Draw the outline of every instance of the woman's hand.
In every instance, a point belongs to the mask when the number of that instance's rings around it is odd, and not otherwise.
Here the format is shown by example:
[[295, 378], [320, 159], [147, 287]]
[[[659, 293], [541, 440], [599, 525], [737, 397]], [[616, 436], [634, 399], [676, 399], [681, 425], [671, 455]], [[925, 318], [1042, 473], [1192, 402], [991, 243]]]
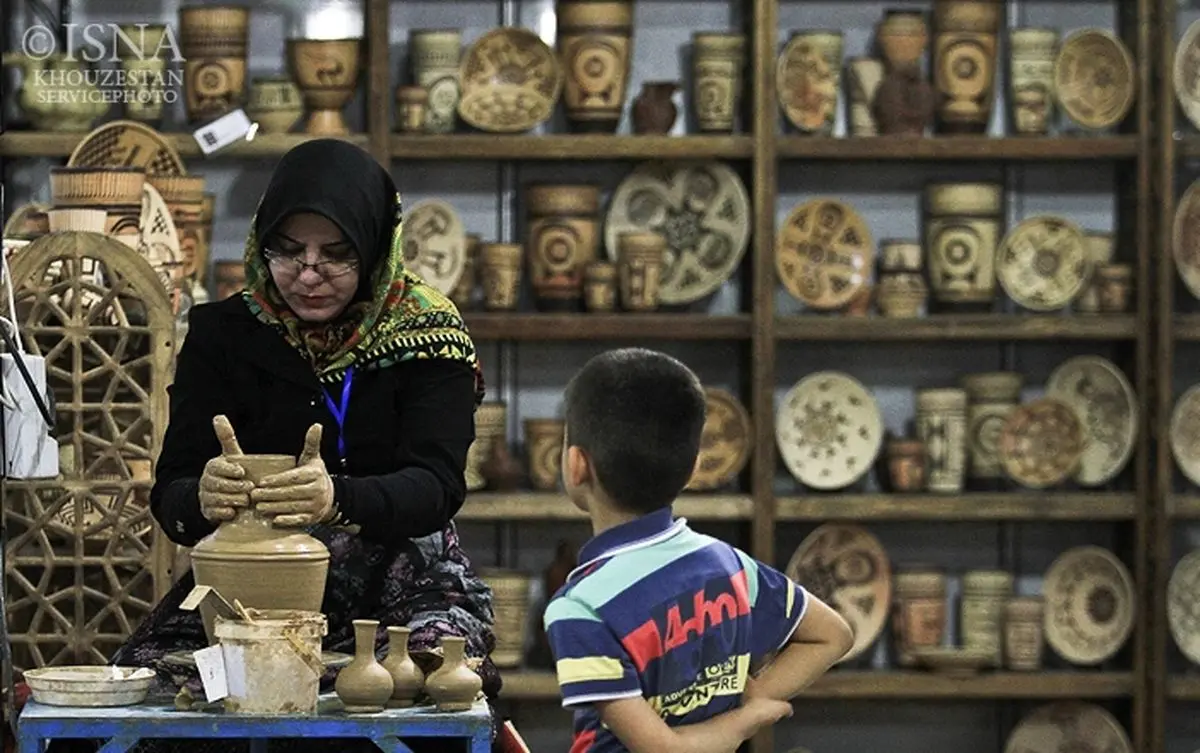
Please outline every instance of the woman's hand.
[[244, 479], [245, 472], [242, 467], [229, 461], [227, 457], [243, 454], [227, 416], [219, 415], [213, 418], [213, 428], [222, 449], [222, 455], [207, 461], [199, 482], [199, 498], [202, 515], [211, 522], [218, 523], [233, 519], [239, 507], [249, 507], [252, 482]]
[[262, 478], [250, 494], [257, 511], [264, 515], [272, 518], [272, 524], [277, 527], [304, 527], [328, 521], [333, 515], [334, 490], [332, 480], [320, 455], [322, 428], [321, 424], [313, 424], [306, 434], [304, 447], [298, 459], [297, 468]]

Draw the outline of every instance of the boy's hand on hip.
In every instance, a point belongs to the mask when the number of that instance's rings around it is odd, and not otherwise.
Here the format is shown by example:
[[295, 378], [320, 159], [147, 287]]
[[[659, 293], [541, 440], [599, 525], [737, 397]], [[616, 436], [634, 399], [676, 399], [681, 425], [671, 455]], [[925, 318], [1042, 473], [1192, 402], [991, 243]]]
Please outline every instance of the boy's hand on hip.
[[276, 527], [304, 527], [328, 521], [333, 515], [334, 490], [332, 480], [320, 455], [322, 428], [321, 424], [314, 424], [307, 432], [304, 446], [295, 469], [263, 478], [250, 494], [256, 510], [272, 519], [272, 525]]
[[746, 699], [741, 709], [748, 727], [746, 737], [752, 737], [760, 729], [771, 726], [784, 718], [792, 717], [794, 707], [788, 702], [765, 698], [753, 698]]

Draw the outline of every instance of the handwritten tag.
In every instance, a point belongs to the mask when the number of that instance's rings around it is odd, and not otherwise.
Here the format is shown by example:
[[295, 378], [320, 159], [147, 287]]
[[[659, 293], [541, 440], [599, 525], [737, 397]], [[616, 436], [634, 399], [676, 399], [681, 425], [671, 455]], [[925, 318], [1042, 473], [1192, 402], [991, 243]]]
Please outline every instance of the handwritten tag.
[[223, 699], [229, 695], [224, 660], [221, 647], [218, 645], [199, 650], [193, 653], [203, 686], [207, 701], [212, 702]]
[[257, 126], [252, 123], [244, 111], [239, 108], [209, 123], [194, 131], [193, 137], [204, 154], [208, 156], [229, 146], [238, 141], [252, 139], [257, 130]]

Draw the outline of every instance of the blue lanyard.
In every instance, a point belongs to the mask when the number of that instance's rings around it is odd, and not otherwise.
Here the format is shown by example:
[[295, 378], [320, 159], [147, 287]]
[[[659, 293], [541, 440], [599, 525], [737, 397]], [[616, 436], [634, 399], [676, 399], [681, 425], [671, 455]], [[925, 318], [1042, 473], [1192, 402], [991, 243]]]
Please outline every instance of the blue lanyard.
[[338, 440], [337, 444], [340, 462], [345, 466], [346, 460], [345, 434], [344, 430], [345, 420], [350, 397], [354, 369], [353, 365], [346, 370], [343, 382], [340, 407], [331, 398], [328, 391], [323, 389], [326, 404], [338, 426]]

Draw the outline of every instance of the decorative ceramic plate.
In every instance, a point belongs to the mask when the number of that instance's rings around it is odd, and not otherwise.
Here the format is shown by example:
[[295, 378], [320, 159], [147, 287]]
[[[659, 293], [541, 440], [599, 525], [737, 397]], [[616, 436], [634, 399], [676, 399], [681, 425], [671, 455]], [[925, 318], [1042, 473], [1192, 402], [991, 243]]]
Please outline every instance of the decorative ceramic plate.
[[1008, 476], [1026, 488], [1040, 489], [1059, 484], [1072, 476], [1078, 470], [1084, 447], [1084, 428], [1074, 410], [1062, 401], [1047, 397], [1019, 407], [1010, 413], [1001, 430], [997, 447], [1002, 467]]
[[853, 628], [854, 644], [842, 661], [850, 660], [862, 654], [878, 639], [886, 624], [890, 608], [892, 585], [891, 565], [887, 554], [879, 540], [865, 528], [853, 524], [827, 523], [814, 530], [796, 549], [785, 571], [791, 579], [834, 608]]
[[1002, 287], [1012, 300], [1025, 308], [1036, 311], [1049, 311], [1063, 308], [1081, 292], [1089, 281], [1092, 271], [1090, 258], [1087, 254], [1084, 234], [1077, 225], [1062, 218], [1045, 216], [1026, 219], [1005, 236], [996, 254], [996, 275]]
[[78, 144], [68, 159], [67, 167], [143, 167], [148, 175], [186, 175], [187, 171], [183, 161], [175, 148], [157, 131], [136, 121], [118, 120], [106, 124], [88, 133]]
[[1134, 58], [1121, 40], [1105, 29], [1089, 28], [1076, 31], [1063, 40], [1054, 63], [1055, 93], [1065, 113], [1073, 120], [1085, 128], [1098, 130], [1116, 125], [1127, 115], [1135, 99], [1137, 83], [1137, 73]]
[[1171, 450], [1177, 465], [1185, 477], [1194, 484], [1200, 485], [1200, 384], [1190, 388], [1176, 401], [1172, 414], [1169, 432], [1169, 439]]
[[1133, 746], [1121, 725], [1107, 710], [1094, 704], [1074, 701], [1049, 703], [1036, 709], [1023, 718], [1009, 736], [1003, 753], [1133, 753]]
[[864, 220], [853, 208], [842, 202], [830, 199], [818, 199], [799, 206], [792, 210], [778, 235], [775, 258], [776, 268], [781, 282], [792, 295], [808, 306], [822, 310], [835, 310], [846, 306], [867, 282], [874, 263], [875, 251], [870, 232]]
[[414, 205], [405, 217], [402, 238], [405, 266], [441, 292], [448, 295], [458, 283], [464, 272], [466, 264], [466, 235], [463, 223], [452, 206], [441, 200], [425, 200]]
[[719, 289], [738, 267], [748, 247], [751, 231], [750, 198], [740, 178], [730, 167], [718, 162], [678, 163], [649, 162], [639, 165], [618, 186], [612, 197], [605, 225], [605, 248], [610, 259], [618, 261], [618, 237], [624, 232], [655, 231], [667, 239], [667, 248], [659, 291], [659, 302], [668, 305], [681, 305], [701, 299]]
[[158, 191], [147, 182], [143, 187], [143, 195], [138, 238], [138, 250], [154, 268], [168, 293], [174, 292], [176, 271], [183, 258], [176, 227], [169, 207]]
[[753, 429], [749, 415], [736, 396], [725, 390], [711, 387], [706, 389], [706, 415], [699, 454], [693, 474], [686, 488], [691, 491], [706, 491], [716, 489], [732, 482], [744, 468], [749, 459], [753, 440]]
[[1065, 361], [1052, 372], [1046, 383], [1046, 396], [1060, 400], [1075, 411], [1083, 428], [1084, 448], [1079, 467], [1073, 478], [1082, 485], [1091, 487], [1103, 485], [1120, 473], [1131, 457], [1138, 434], [1139, 412], [1137, 397], [1125, 374], [1108, 359], [1096, 356], [1080, 356]]
[[861, 478], [873, 466], [883, 443], [883, 425], [880, 410], [873, 396], [860, 382], [841, 372], [825, 371], [811, 374], [795, 384], [783, 398], [776, 425], [776, 438], [784, 463], [795, 478], [810, 488], [826, 490], [844, 488]]
[[1200, 299], [1200, 179], [1191, 184], [1180, 199], [1176, 208], [1173, 226], [1172, 252], [1176, 268], [1180, 277], [1191, 294]]
[[548, 119], [552, 114], [563, 84], [563, 73], [558, 59], [553, 50], [531, 31], [516, 27], [501, 27], [488, 32], [475, 41], [464, 54], [460, 66], [461, 95], [458, 104], [458, 112], [465, 122], [483, 131], [506, 133], [516, 133], [530, 130]]
[[789, 40], [776, 62], [776, 86], [780, 104], [789, 122], [799, 130], [806, 133], [819, 132], [833, 124], [836, 113], [840, 76], [838, 70], [832, 67], [818, 47], [813, 45], [810, 39], [802, 35]]
[[1200, 664], [1200, 549], [1186, 554], [1175, 567], [1168, 583], [1167, 596], [1167, 611], [1168, 623], [1172, 636], [1180, 650], [1192, 663]]
[[1045, 604], [1044, 627], [1046, 642], [1064, 659], [1076, 665], [1096, 665], [1114, 656], [1128, 639], [1133, 629], [1135, 598], [1133, 579], [1124, 564], [1108, 550], [1095, 546], [1081, 546], [1068, 550], [1057, 557], [1045, 574], [1042, 587]]
[[991, 665], [995, 660], [995, 652], [989, 649], [937, 646], [926, 646], [912, 648], [912, 654], [918, 664], [927, 668], [937, 674], [954, 677], [973, 676]]
[[1191, 23], [1185, 31], [1176, 48], [1173, 66], [1173, 88], [1182, 111], [1195, 128], [1200, 128], [1200, 19]]

